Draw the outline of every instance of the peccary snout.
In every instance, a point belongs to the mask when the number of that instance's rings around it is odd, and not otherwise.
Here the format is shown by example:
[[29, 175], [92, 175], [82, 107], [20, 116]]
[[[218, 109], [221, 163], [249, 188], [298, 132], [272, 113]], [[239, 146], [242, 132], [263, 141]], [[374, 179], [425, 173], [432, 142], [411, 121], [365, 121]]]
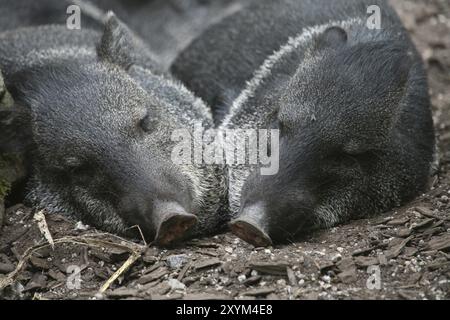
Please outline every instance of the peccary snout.
[[170, 202], [156, 202], [154, 205], [154, 210], [152, 216], [154, 224], [157, 228], [155, 239], [156, 244], [164, 246], [168, 245], [183, 237], [184, 234], [196, 224], [198, 220], [196, 216], [185, 211], [178, 203]]
[[309, 225], [314, 214], [314, 209], [317, 203], [313, 190], [317, 190], [320, 183], [319, 177], [314, 173], [313, 168], [308, 168], [306, 163], [297, 167], [305, 166], [305, 173], [293, 167], [292, 171], [284, 165], [280, 168], [281, 174], [289, 172], [291, 178], [280, 176], [262, 176], [256, 171], [249, 176], [242, 192], [241, 207], [237, 216], [230, 224], [231, 231], [245, 241], [259, 247], [269, 246], [273, 243], [285, 242], [289, 240], [293, 241], [303, 231], [305, 226]]
[[271, 245], [272, 241], [269, 235], [269, 218], [264, 202], [260, 202], [244, 208], [238, 218], [230, 222], [230, 227], [233, 233], [235, 234], [240, 238], [258, 247], [263, 247]]
[[[181, 172], [172, 168], [164, 163], [154, 163], [142, 166], [146, 161], [140, 160], [139, 167], [130, 163], [134, 156], [130, 153], [124, 163], [114, 165], [114, 169], [110, 171], [110, 182], [106, 193], [117, 196], [118, 200], [115, 211], [130, 227], [139, 226], [146, 240], [160, 246], [169, 246], [184, 239], [190, 229], [196, 225], [198, 218], [193, 214], [199, 212], [193, 203], [192, 188]], [[92, 196], [96, 193], [96, 189], [90, 189], [88, 193]], [[113, 196], [106, 200], [114, 206]]]

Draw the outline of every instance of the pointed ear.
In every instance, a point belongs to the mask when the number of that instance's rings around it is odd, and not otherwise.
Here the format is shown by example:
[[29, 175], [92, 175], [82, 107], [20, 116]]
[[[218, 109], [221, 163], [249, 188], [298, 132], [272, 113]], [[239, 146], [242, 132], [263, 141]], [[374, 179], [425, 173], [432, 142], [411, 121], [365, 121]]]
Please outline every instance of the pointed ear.
[[333, 26], [328, 28], [318, 37], [316, 47], [319, 50], [330, 48], [336, 48], [342, 46], [346, 44], [348, 40], [348, 36], [346, 31], [342, 28], [338, 26]]
[[101, 41], [97, 48], [97, 53], [100, 59], [112, 63], [121, 67], [127, 71], [134, 63], [151, 69], [158, 69], [157, 64], [151, 52], [137, 35], [136, 35], [112, 12], [108, 12], [104, 21], [104, 29]]

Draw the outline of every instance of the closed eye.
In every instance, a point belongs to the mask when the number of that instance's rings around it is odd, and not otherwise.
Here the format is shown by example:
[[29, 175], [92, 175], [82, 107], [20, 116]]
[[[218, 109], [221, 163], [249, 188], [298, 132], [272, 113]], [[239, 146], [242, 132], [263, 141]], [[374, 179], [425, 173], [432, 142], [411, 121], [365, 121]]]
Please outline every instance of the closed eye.
[[156, 129], [157, 125], [157, 120], [153, 118], [148, 114], [140, 121], [139, 125], [142, 130], [146, 133], [150, 133], [154, 131]]

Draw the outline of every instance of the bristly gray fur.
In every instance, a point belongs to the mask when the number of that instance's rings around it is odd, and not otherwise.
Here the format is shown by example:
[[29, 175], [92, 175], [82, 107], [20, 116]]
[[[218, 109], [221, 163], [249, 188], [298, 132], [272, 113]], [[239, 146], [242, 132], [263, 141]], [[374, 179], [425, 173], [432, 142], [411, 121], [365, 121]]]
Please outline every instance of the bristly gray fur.
[[[31, 128], [33, 164], [32, 177], [29, 184], [28, 201], [39, 208], [44, 208], [51, 212], [71, 214], [93, 225], [112, 232], [123, 232], [133, 225], [136, 218], [119, 212], [121, 207], [135, 205], [129, 198], [137, 194], [143, 199], [140, 205], [145, 207], [145, 189], [151, 197], [153, 192], [176, 192], [169, 187], [174, 183], [187, 188], [178, 196], [182, 199], [192, 197], [188, 202], [189, 209], [200, 218], [194, 235], [209, 233], [223, 227], [223, 216], [217, 213], [224, 208], [226, 189], [221, 168], [190, 165], [177, 166], [172, 163], [170, 157], [174, 142], [170, 140], [173, 130], [185, 128], [191, 131], [196, 125], [207, 129], [213, 127], [211, 112], [201, 99], [196, 97], [180, 83], [170, 77], [149, 69], [149, 52], [124, 52], [125, 48], [119, 47], [124, 41], [102, 37], [101, 33], [89, 30], [71, 31], [62, 26], [42, 26], [14, 30], [0, 34], [0, 68], [4, 71], [6, 82], [20, 108], [32, 114]], [[122, 190], [124, 200], [119, 201], [113, 190], [108, 191], [98, 167], [90, 184], [98, 183], [98, 187], [85, 187], [71, 182], [74, 178], [65, 166], [81, 160], [85, 152], [100, 157], [91, 163], [103, 161], [117, 177], [122, 177], [124, 186], [130, 180], [132, 191]], [[144, 115], [146, 107], [151, 107], [158, 126], [149, 136], [139, 138], [126, 129], [131, 117], [137, 120]], [[101, 191], [100, 187], [111, 193], [111, 197], [95, 196]], [[147, 183], [143, 176], [146, 172], [153, 176]], [[101, 41], [111, 43], [110, 47], [98, 46]], [[114, 33], [113, 37], [127, 36], [120, 33]], [[59, 180], [67, 174], [67, 181]], [[119, 55], [107, 56], [116, 51]], [[168, 175], [172, 177], [164, 185]], [[156, 182], [156, 186], [151, 186], [152, 181]], [[111, 27], [121, 27], [114, 23]]]

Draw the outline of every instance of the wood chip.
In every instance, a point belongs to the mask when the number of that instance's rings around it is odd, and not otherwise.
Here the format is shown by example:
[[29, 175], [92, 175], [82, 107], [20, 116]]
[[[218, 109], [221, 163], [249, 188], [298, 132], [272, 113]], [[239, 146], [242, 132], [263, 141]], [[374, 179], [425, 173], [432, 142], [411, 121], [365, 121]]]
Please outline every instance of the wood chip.
[[388, 263], [387, 257], [383, 254], [382, 254], [378, 256], [379, 264], [382, 265], [387, 265]]
[[357, 272], [356, 268], [349, 268], [342, 272], [337, 275], [340, 281], [345, 284], [349, 284], [353, 283], [357, 281]]
[[431, 218], [438, 220], [450, 221], [450, 218], [442, 218], [434, 214], [433, 211], [427, 208], [423, 207], [417, 207], [416, 206], [415, 211], [426, 217]]
[[398, 226], [405, 225], [408, 221], [409, 223], [410, 218], [409, 217], [405, 217], [403, 218], [391, 220], [386, 223], [386, 225], [391, 226]]
[[401, 228], [401, 230], [400, 228], [395, 236], [400, 238], [404, 238], [409, 237], [412, 233], [412, 229], [408, 228]]
[[428, 265], [427, 268], [432, 271], [434, 271], [442, 268], [446, 268], [450, 266], [450, 261], [442, 261], [438, 262], [434, 262]]
[[145, 284], [158, 280], [164, 276], [169, 273], [167, 269], [161, 267], [161, 268], [158, 269], [146, 275], [145, 275], [138, 279], [138, 283], [141, 284]]
[[187, 243], [188, 245], [200, 248], [219, 248], [220, 246], [219, 244], [211, 242], [208, 242], [192, 240], [193, 241], [191, 241]]
[[347, 270], [348, 269], [353, 268], [355, 267], [355, 263], [352, 257], [344, 257], [337, 265], [338, 269], [342, 272]]
[[404, 248], [413, 238], [413, 236], [410, 236], [401, 242], [401, 243], [394, 247], [390, 249], [385, 251], [386, 258], [389, 260], [398, 257]]
[[412, 230], [418, 230], [427, 226], [433, 223], [435, 219], [431, 218], [427, 219], [426, 219], [412, 226], [411, 227]]
[[46, 270], [50, 269], [50, 266], [47, 260], [39, 258], [35, 256], [31, 256], [30, 259], [30, 261], [31, 265], [38, 269], [45, 270]]
[[40, 273], [35, 273], [31, 279], [27, 284], [24, 289], [24, 291], [28, 291], [45, 288], [47, 284], [47, 280], [46, 276]]
[[249, 267], [254, 270], [255, 270], [264, 274], [277, 275], [287, 275], [287, 267], [289, 267], [289, 264], [285, 262], [250, 262]]
[[189, 261], [182, 269], [179, 274], [177, 278], [178, 282], [179, 281], [183, 280], [184, 277], [190, 268], [191, 267], [191, 263]]
[[393, 219], [392, 217], [384, 217], [380, 218], [372, 222], [373, 225], [378, 225], [385, 224]]
[[230, 297], [223, 295], [213, 294], [205, 293], [202, 293], [198, 294], [188, 294], [184, 296], [183, 300], [229, 300], [230, 298]]
[[398, 293], [399, 297], [406, 300], [415, 300], [415, 297], [413, 295], [414, 293], [413, 292], [409, 292], [404, 290], [399, 290]]
[[379, 261], [378, 257], [371, 257], [359, 256], [354, 259], [356, 265], [360, 267], [367, 267], [380, 264], [379, 263]]
[[[166, 295], [152, 295], [151, 298], [153, 300], [167, 301], [172, 300], [179, 300], [183, 298], [183, 294], [179, 293], [172, 293], [174, 294]], [[220, 300], [222, 299], [218, 299], [216, 300]]]
[[55, 280], [62, 282], [66, 280], [66, 277], [62, 272], [53, 270], [54, 269], [50, 269], [48, 273], [49, 276]]
[[442, 250], [442, 251], [450, 249], [450, 234], [446, 234], [438, 237], [433, 237], [429, 242], [427, 248], [427, 250]]
[[222, 262], [219, 259], [215, 258], [211, 258], [213, 259], [208, 259], [199, 261], [194, 263], [193, 266], [195, 270], [199, 270], [209, 268], [215, 267], [219, 265], [221, 265]]
[[266, 296], [270, 294], [275, 292], [275, 289], [271, 288], [257, 288], [259, 289], [254, 289], [247, 291], [242, 294], [245, 296], [252, 296], [256, 297], [261, 296]]
[[332, 261], [323, 261], [319, 263], [315, 262], [316, 266], [317, 266], [321, 273], [325, 273], [334, 268], [335, 267], [335, 263]]
[[14, 271], [15, 267], [14, 264], [10, 263], [0, 263], [0, 274], [6, 274], [11, 272]]
[[247, 286], [253, 285], [259, 282], [262, 278], [261, 276], [253, 276], [249, 278], [244, 281], [243, 284]]
[[374, 247], [363, 248], [355, 250], [352, 254], [352, 256], [356, 256], [370, 254], [372, 251], [377, 249], [377, 247], [376, 246], [372, 246]]
[[158, 261], [157, 255], [158, 257], [158, 251], [153, 248], [148, 248], [145, 252], [142, 258], [143, 261], [147, 264], [153, 264]]
[[287, 267], [287, 273], [289, 284], [292, 286], [297, 286], [297, 279], [295, 274], [293, 270], [289, 267]]
[[124, 287], [109, 291], [107, 291], [106, 294], [108, 297], [113, 298], [117, 298], [121, 299], [129, 297], [134, 297], [139, 296], [139, 291], [136, 289], [132, 289]]

